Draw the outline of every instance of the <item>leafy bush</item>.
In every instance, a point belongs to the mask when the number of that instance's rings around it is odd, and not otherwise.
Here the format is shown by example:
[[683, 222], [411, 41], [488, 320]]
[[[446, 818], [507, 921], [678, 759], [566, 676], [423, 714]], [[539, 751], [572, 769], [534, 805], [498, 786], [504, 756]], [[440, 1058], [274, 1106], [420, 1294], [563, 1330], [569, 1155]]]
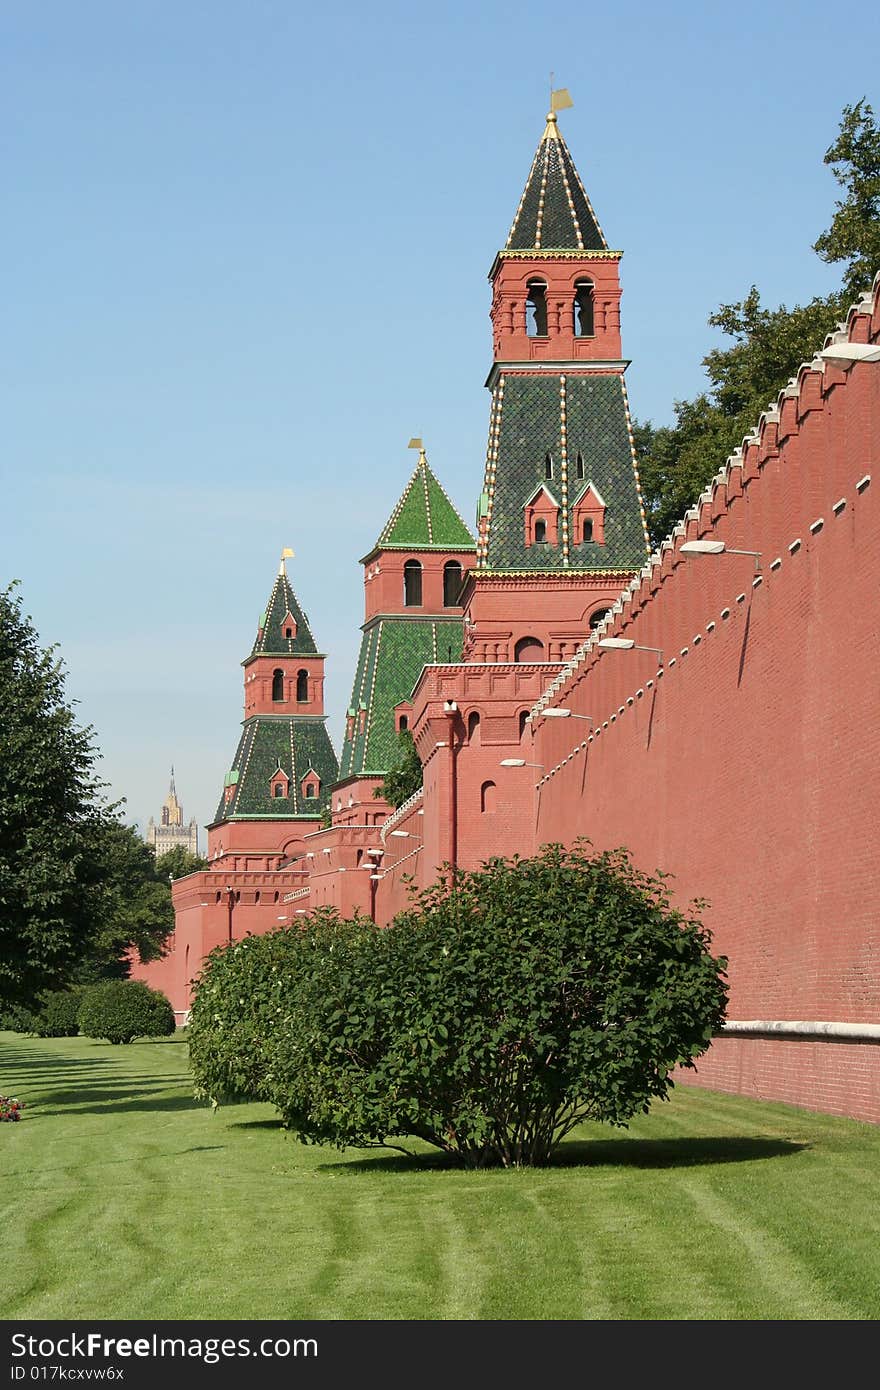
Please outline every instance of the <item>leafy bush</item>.
[[[531, 860], [494, 860], [476, 873], [455, 873], [428, 890], [388, 929], [323, 917], [271, 947], [265, 937], [218, 954], [209, 964], [193, 1007], [197, 1083], [205, 1094], [248, 1094], [272, 1101], [300, 1138], [340, 1146], [385, 1144], [394, 1136], [415, 1135], [469, 1167], [544, 1163], [565, 1135], [587, 1118], [622, 1125], [672, 1088], [671, 1072], [703, 1052], [723, 1019], [726, 999], [722, 960], [710, 956], [708, 933], [696, 919], [671, 908], [662, 879], [637, 872], [622, 850], [591, 856], [582, 845], [569, 852], [552, 845]], [[245, 945], [257, 992], [252, 994], [243, 961]]]
[[376, 930], [366, 919], [343, 921], [334, 910], [320, 908], [307, 919], [305, 925], [245, 938], [212, 951], [203, 964], [190, 1014], [187, 1034], [197, 1096], [214, 1102], [271, 1099], [270, 1073], [277, 1064], [278, 1044], [298, 1009], [298, 999], [313, 975], [322, 976], [328, 954], [351, 951], [363, 931]]
[[8, 1004], [0, 1014], [0, 1029], [23, 1034], [34, 1034], [38, 1031], [39, 1021], [39, 1015], [31, 1009], [21, 1004]]
[[35, 1030], [41, 1037], [61, 1037], [76, 1036], [79, 1032], [78, 1014], [83, 1002], [83, 989], [51, 992], [43, 996], [42, 1005], [36, 1020]]
[[136, 1037], [168, 1036], [175, 1032], [175, 1017], [170, 1003], [164, 994], [150, 989], [140, 981], [113, 981], [89, 986], [85, 991], [79, 1013], [79, 1029], [87, 1037], [106, 1039], [115, 1044], [129, 1043]]

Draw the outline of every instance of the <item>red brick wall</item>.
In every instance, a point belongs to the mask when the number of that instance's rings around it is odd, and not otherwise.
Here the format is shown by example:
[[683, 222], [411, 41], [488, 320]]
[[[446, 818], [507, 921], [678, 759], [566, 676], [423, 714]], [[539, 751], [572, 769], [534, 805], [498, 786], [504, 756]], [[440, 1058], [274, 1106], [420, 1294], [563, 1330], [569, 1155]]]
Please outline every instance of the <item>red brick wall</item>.
[[[535, 760], [544, 764], [537, 838], [568, 843], [584, 834], [599, 848], [626, 844], [641, 867], [674, 873], [676, 898], [705, 897], [716, 950], [730, 958], [731, 1018], [871, 1022], [880, 1020], [880, 933], [876, 901], [879, 872], [877, 767], [880, 753], [880, 648], [877, 599], [880, 570], [880, 476], [865, 480], [880, 464], [880, 365], [858, 363], [848, 369], [802, 370], [797, 387], [780, 401], [779, 421], [767, 417], [740, 461], [689, 516], [686, 531], [634, 591], [607, 632], [663, 651], [664, 667], [650, 651], [589, 650], [549, 694], [549, 704], [593, 717], [595, 725], [567, 719], [537, 721]], [[701, 1065], [700, 1083], [880, 1121], [880, 1046], [723, 1038]], [[761, 552], [760, 583], [747, 556], [681, 556], [681, 540], [700, 536]], [[850, 317], [853, 340], [880, 339], [876, 299], [874, 314]]]
[[704, 1058], [699, 1060], [697, 1072], [683, 1072], [677, 1076], [678, 1081], [729, 1093], [769, 1100], [782, 1100], [805, 1108], [876, 1123], [880, 1120], [880, 1050], [876, 1044], [839, 1043], [835, 1042], [724, 1037], [717, 1040]]

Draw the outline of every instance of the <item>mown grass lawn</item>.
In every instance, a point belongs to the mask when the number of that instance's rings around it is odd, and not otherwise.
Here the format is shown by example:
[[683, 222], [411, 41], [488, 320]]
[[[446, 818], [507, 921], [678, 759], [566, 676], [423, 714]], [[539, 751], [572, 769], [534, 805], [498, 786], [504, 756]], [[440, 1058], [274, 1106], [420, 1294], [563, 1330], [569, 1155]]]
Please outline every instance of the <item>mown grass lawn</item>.
[[0, 1093], [18, 1095], [27, 1105], [23, 1122], [0, 1126], [0, 1193], [4, 1238], [2, 1318], [649, 1319], [665, 1318], [855, 1319], [880, 1316], [880, 1129], [866, 1125], [682, 1088], [625, 1132], [589, 1125], [563, 1146], [557, 1165], [542, 1171], [468, 1173], [445, 1168], [428, 1154], [417, 1164], [386, 1152], [336, 1151], [299, 1145], [279, 1128], [267, 1106], [212, 1110], [193, 1101], [183, 1039], [115, 1046], [83, 1039], [34, 1040], [3, 1033], [0, 1037]]

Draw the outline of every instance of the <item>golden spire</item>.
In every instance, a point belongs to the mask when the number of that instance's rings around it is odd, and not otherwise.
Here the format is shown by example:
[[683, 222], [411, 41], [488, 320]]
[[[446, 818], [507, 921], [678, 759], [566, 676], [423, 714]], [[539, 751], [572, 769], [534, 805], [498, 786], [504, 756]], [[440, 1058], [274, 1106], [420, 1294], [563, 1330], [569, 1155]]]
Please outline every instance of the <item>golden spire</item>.
[[419, 464], [427, 462], [424, 446], [421, 437], [414, 437], [410, 439], [407, 447], [413, 449], [419, 449]]
[[294, 558], [294, 550], [286, 546], [282, 551], [279, 568], [279, 576], [286, 576], [286, 560], [290, 558]]
[[550, 101], [550, 110], [547, 116], [547, 122], [542, 139], [546, 140], [559, 138], [556, 112], [574, 106], [567, 88], [555, 89], [551, 86]]

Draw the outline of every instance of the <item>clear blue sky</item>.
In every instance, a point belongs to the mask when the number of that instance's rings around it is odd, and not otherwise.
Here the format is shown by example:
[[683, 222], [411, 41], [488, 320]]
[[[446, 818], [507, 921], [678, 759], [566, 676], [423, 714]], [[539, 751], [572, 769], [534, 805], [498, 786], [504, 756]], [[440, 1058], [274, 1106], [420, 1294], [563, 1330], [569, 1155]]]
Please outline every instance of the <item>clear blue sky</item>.
[[38, 6], [0, 0], [0, 130], [4, 192], [0, 232], [3, 278], [0, 342], [0, 583], [15, 577], [44, 642], [59, 642], [82, 720], [95, 725], [105, 776], [140, 825], [160, 809], [172, 760], [186, 814], [209, 821], [239, 736], [241, 671], [284, 544], [297, 550], [289, 572], [327, 660], [329, 724], [338, 751], [362, 622], [361, 556], [372, 544], [414, 464], [406, 440], [423, 434], [432, 464], [470, 524], [481, 483], [489, 402], [482, 385], [490, 363], [488, 269], [506, 236], [543, 126], [551, 68], [576, 101], [560, 123], [611, 245], [623, 249], [623, 332], [633, 413], [662, 422], [703, 383], [701, 359], [714, 340], [706, 315], [757, 284], [768, 304], [799, 301], [834, 288], [840, 278], [809, 250], [832, 216], [836, 186], [821, 157], [836, 133], [842, 106], [865, 95], [875, 103], [880, 7], [863, 5], [838, 24], [825, 2], [544, 6], [495, 1], [434, 6], [281, 3], [277, 0], [42, 0]]

